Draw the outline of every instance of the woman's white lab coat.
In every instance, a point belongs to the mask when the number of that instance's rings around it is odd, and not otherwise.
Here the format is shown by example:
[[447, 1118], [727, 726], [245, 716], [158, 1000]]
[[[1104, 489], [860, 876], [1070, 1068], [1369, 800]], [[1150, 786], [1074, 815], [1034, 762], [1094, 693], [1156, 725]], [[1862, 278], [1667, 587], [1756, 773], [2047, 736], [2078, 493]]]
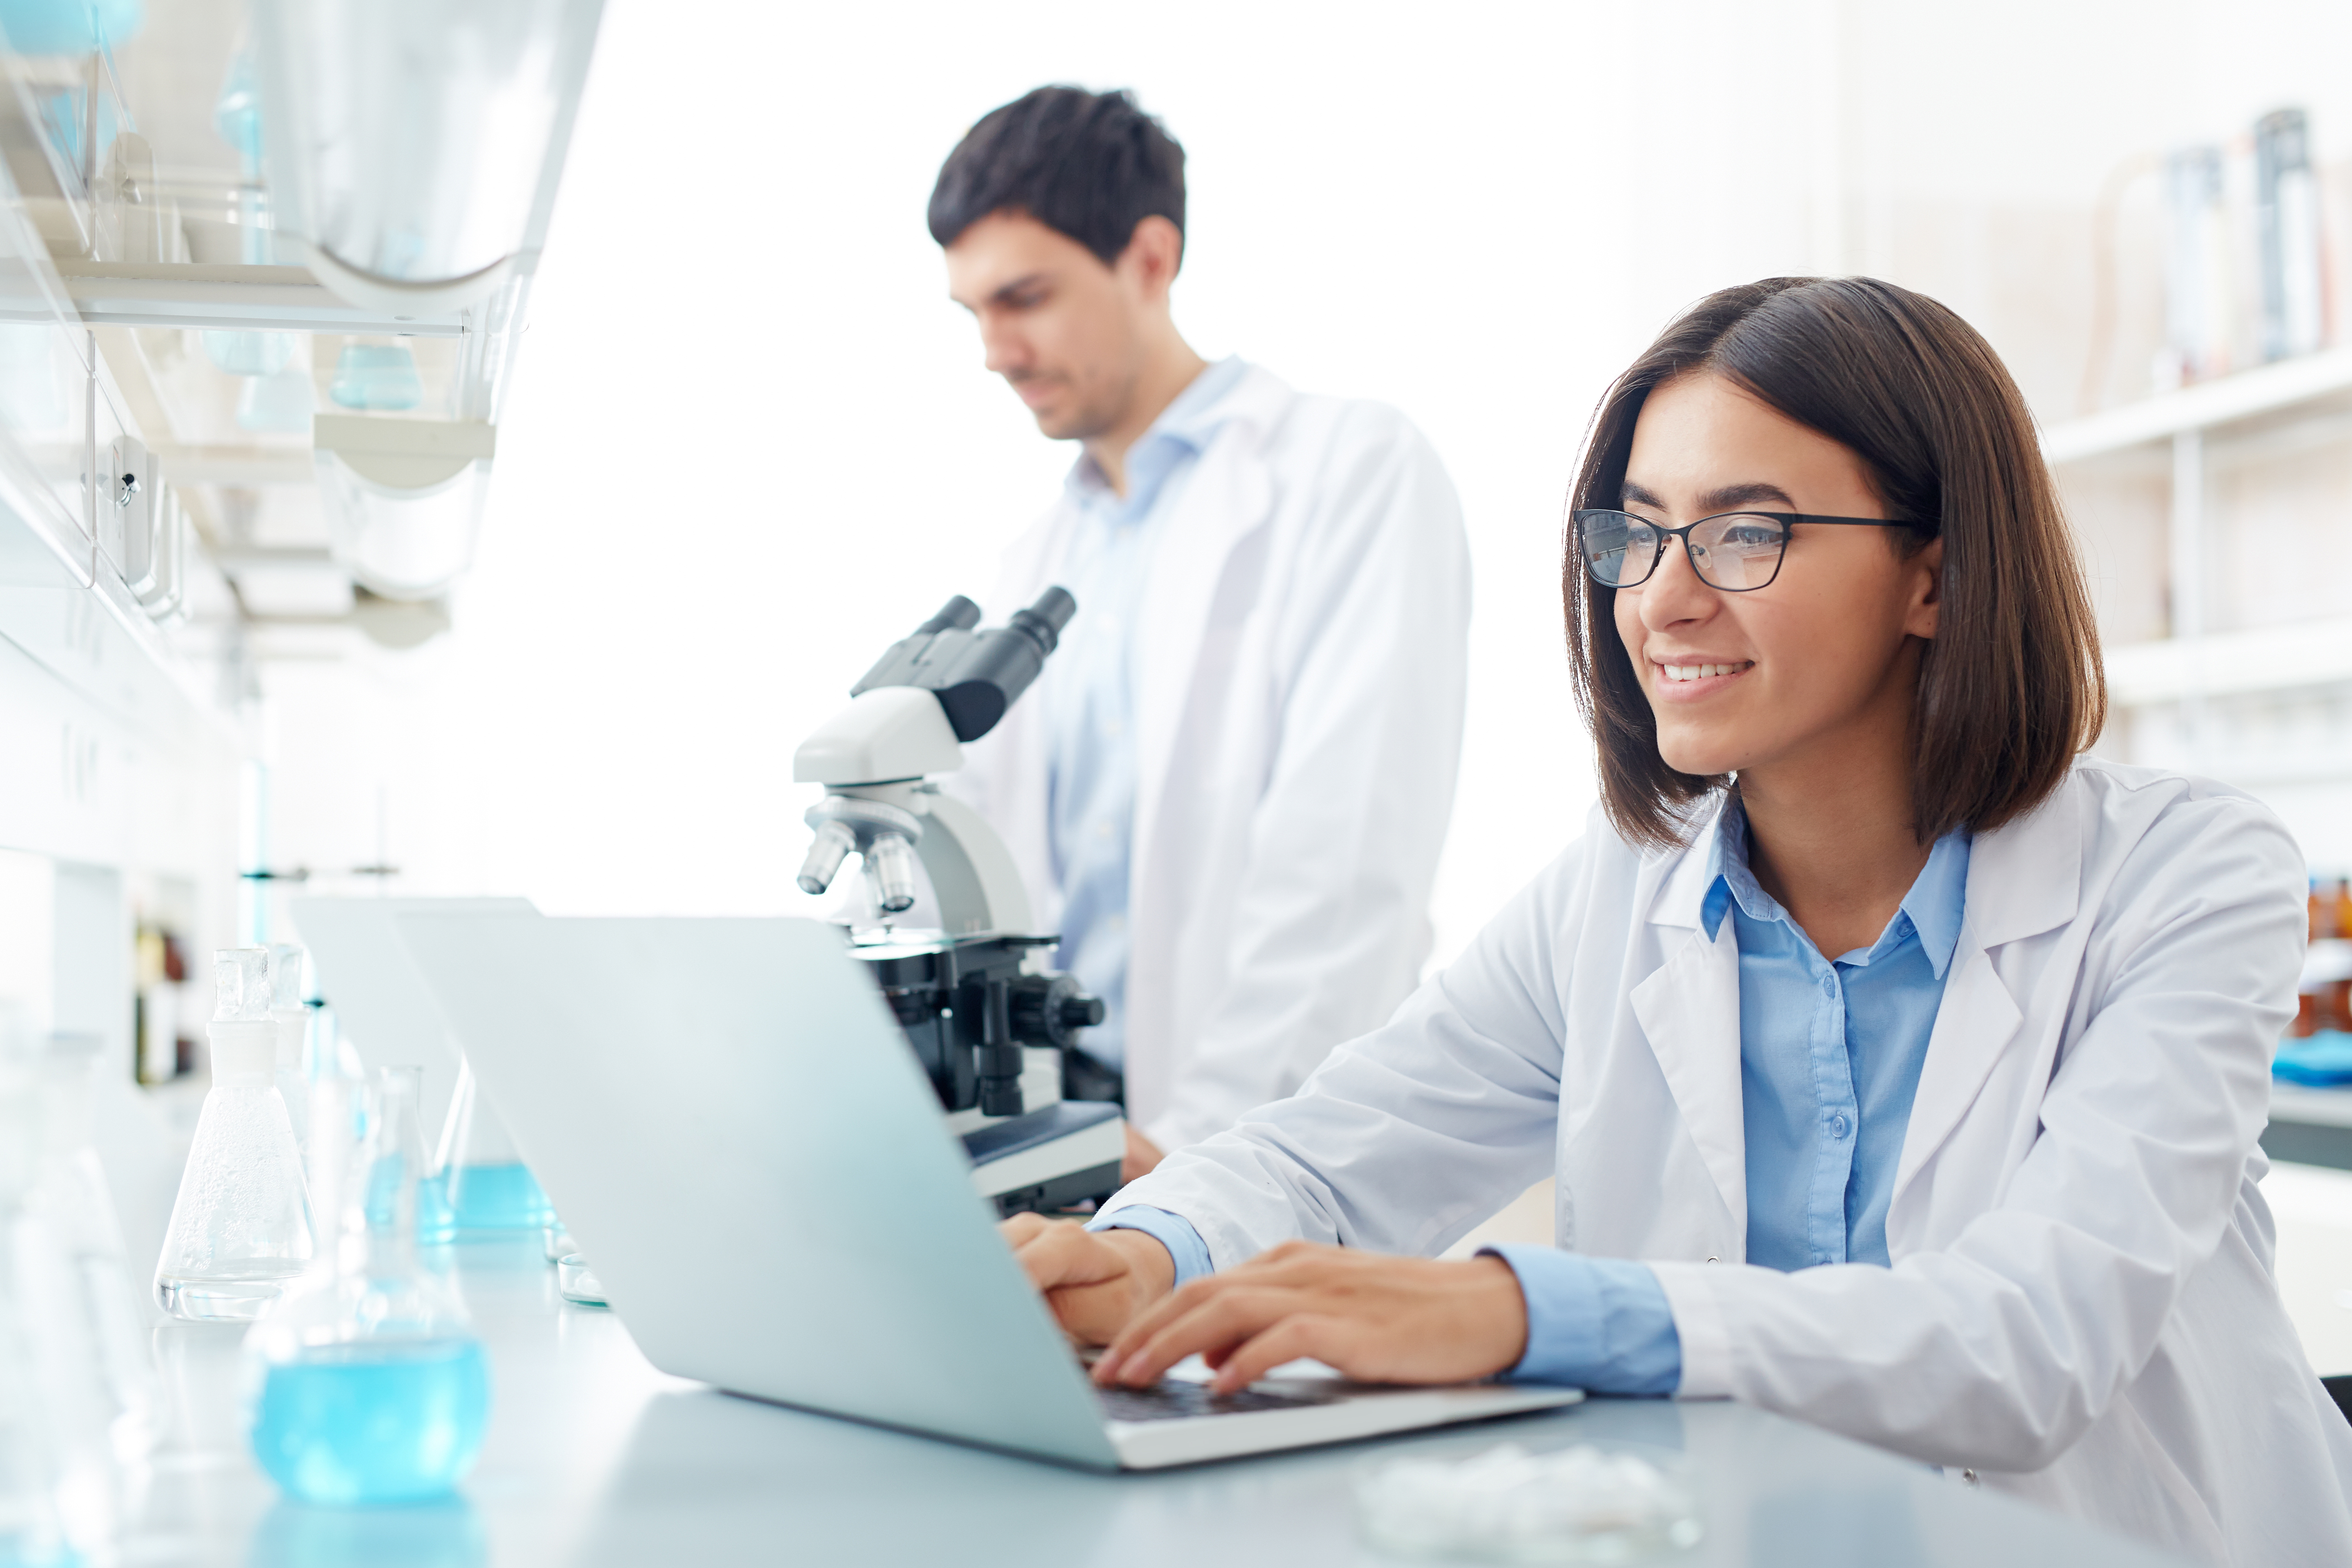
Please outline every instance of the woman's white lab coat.
[[[1163, 1148], [1219, 1131], [1247, 1108], [1291, 1092], [1332, 1047], [1379, 1026], [1412, 989], [1431, 944], [1426, 905], [1455, 789], [1465, 696], [1470, 585], [1466, 542], [1454, 491], [1429, 443], [1396, 411], [1373, 403], [1304, 395], [1253, 366], [1217, 405], [1222, 421], [1166, 517], [1133, 640], [1138, 793], [1132, 826], [1126, 1062], [1129, 1113]], [[1024, 877], [1039, 923], [1051, 931], [1061, 909], [1047, 833], [1047, 721], [1056, 668], [1049, 662], [1039, 689], [972, 748], [954, 787], [1002, 833]], [[1052, 584], [1081, 517], [1066, 498], [1010, 551], [992, 609], [1000, 616]]]
[[1592, 827], [1383, 1028], [1335, 1052], [1296, 1098], [1255, 1110], [1233, 1131], [1179, 1155], [1113, 1201], [1156, 1205], [1191, 1218], [1222, 1268], [1294, 1236], [1400, 1253], [1434, 1254], [1546, 1171], [1557, 1172], [1559, 1245], [1655, 1265], [1681, 1338], [1684, 1396], [1732, 1396], [1981, 1478], [1986, 1484], [2221, 1563], [2352, 1563], [2352, 1433], [2307, 1364], [2272, 1279], [2273, 1223], [2258, 1184], [2273, 1047], [2289, 1016], [2304, 940], [2304, 868], [2295, 844], [2263, 807], [2221, 785], [2085, 760], [2045, 806], [1974, 841], [1960, 936], [1918, 1085], [1885, 1224], [1892, 1267], [1832, 1266], [1789, 1274], [1742, 1265], [1747, 1220], [1734, 924], [1704, 934], [1705, 853], [1636, 853], [1595, 818]]

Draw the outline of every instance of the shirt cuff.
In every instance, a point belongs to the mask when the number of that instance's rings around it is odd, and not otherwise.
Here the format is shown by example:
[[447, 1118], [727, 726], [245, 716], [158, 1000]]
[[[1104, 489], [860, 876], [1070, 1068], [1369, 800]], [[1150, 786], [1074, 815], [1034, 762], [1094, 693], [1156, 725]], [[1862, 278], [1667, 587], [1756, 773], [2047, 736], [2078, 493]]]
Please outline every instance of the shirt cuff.
[[1656, 1395], [1674, 1394], [1682, 1377], [1681, 1346], [1674, 1315], [1656, 1274], [1647, 1265], [1628, 1260], [1593, 1258], [1539, 1245], [1505, 1244], [1481, 1247], [1481, 1254], [1500, 1257], [1517, 1277], [1528, 1318], [1528, 1346], [1519, 1363], [1507, 1374], [1515, 1380], [1575, 1385], [1600, 1394]]
[[1158, 1239], [1169, 1251], [1174, 1265], [1173, 1287], [1180, 1287], [1192, 1279], [1214, 1272], [1208, 1247], [1195, 1227], [1181, 1216], [1159, 1208], [1138, 1205], [1126, 1206], [1095, 1217], [1085, 1226], [1089, 1232], [1125, 1227], [1139, 1230]]

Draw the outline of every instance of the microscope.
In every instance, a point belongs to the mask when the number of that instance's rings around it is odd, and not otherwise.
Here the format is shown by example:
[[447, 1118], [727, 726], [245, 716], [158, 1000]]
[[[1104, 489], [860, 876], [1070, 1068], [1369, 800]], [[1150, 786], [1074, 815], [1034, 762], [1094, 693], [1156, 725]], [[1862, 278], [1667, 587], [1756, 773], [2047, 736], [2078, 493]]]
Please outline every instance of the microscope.
[[[1066, 590], [1053, 586], [1000, 627], [979, 631], [980, 607], [960, 595], [887, 652], [852, 689], [850, 705], [806, 738], [794, 753], [793, 781], [824, 784], [827, 793], [805, 816], [816, 836], [796, 880], [804, 893], [824, 895], [850, 855], [859, 856], [874, 920], [847, 921], [851, 954], [869, 966], [973, 1163], [975, 1184], [1003, 1214], [1065, 1208], [1117, 1190], [1126, 1136], [1117, 1106], [1061, 1099], [1063, 1058], [1083, 1028], [1102, 1022], [1103, 1004], [1042, 962], [1059, 937], [1035, 932], [1026, 891], [1003, 842], [973, 809], [940, 790], [936, 778], [962, 767], [962, 744], [986, 735], [1035, 679], [1077, 605]], [[929, 880], [940, 925], [901, 930], [892, 921], [917, 904], [919, 864]]]

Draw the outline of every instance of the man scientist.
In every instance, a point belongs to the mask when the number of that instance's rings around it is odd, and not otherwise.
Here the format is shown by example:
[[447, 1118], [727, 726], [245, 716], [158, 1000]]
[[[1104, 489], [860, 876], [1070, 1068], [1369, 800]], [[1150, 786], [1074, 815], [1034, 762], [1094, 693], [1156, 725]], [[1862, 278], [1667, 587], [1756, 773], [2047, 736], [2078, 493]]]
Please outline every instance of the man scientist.
[[1176, 329], [1170, 297], [1184, 255], [1184, 152], [1128, 94], [1046, 86], [982, 117], [945, 161], [929, 205], [929, 229], [944, 251], [950, 296], [977, 320], [988, 369], [1004, 377], [1047, 437], [1081, 445], [1059, 499], [1008, 552], [993, 605], [1026, 603], [1050, 583], [1068, 587], [1080, 608], [1034, 692], [973, 751], [957, 788], [1005, 837], [1066, 968], [1107, 1005], [1066, 1088], [1080, 1098], [1123, 1099], [1129, 1117], [1127, 1179], [1294, 1089], [1333, 1046], [1382, 1024], [1414, 985], [1431, 942], [1426, 906], [1455, 787], [1465, 697], [1470, 570], [1457, 497], [1433, 448], [1400, 413], [1374, 403], [1304, 395], [1238, 357], [1208, 363]]

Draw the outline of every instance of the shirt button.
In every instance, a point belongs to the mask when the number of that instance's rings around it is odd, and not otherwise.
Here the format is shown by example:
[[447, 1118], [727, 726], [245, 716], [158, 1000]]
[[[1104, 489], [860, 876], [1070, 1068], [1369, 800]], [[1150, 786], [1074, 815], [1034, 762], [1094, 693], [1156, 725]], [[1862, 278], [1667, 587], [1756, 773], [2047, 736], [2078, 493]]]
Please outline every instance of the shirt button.
[[1843, 1140], [1849, 1132], [1849, 1122], [1847, 1117], [1841, 1113], [1832, 1115], [1830, 1123], [1830, 1129], [1833, 1138]]

